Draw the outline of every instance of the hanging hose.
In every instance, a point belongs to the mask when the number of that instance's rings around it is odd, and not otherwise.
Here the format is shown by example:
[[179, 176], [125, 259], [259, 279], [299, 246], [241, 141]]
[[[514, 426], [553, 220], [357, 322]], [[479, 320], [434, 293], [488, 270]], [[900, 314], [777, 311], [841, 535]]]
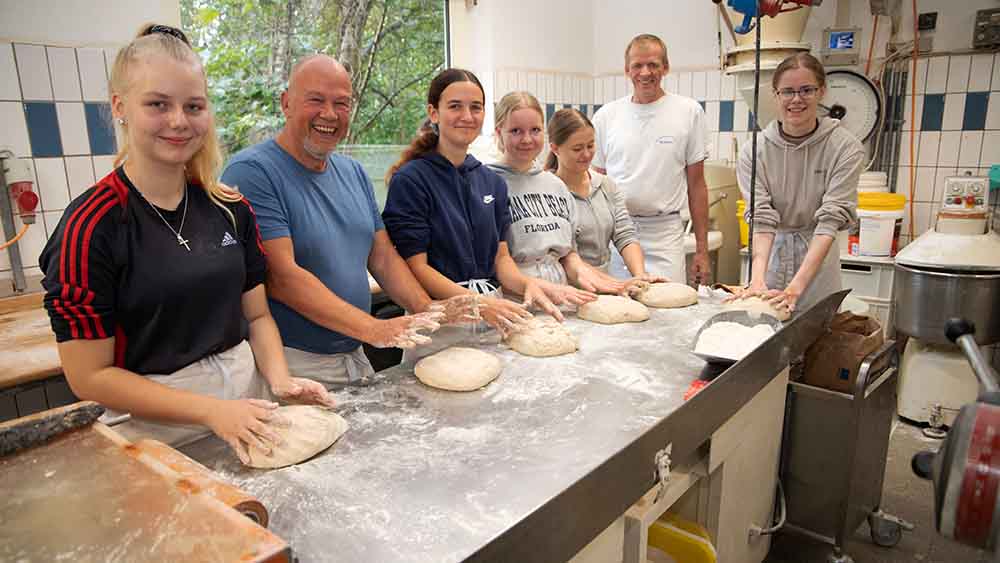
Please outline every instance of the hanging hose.
[[751, 173], [750, 182], [748, 234], [748, 257], [747, 280], [748, 286], [752, 280], [754, 255], [753, 250], [754, 221], [755, 217], [755, 191], [757, 167], [757, 140], [759, 112], [760, 60], [761, 42], [761, 21], [760, 10], [758, 10], [755, 19], [755, 55], [753, 109], [753, 126], [751, 134]]
[[912, 0], [913, 22], [913, 30], [914, 34], [912, 52], [911, 93], [911, 124], [909, 150], [910, 161], [910, 185], [909, 196], [910, 218], [908, 229], [908, 234], [911, 241], [914, 237], [915, 209], [914, 199], [915, 195], [915, 177], [916, 163], [914, 146], [916, 125], [915, 118], [917, 65], [919, 48], [918, 43], [919, 30], [918, 27], [918, 16], [916, 0]]
[[878, 26], [878, 14], [873, 14], [873, 29], [871, 37], [868, 55], [865, 70], [865, 76], [870, 78], [870, 71], [875, 42]]
[[11, 246], [17, 242], [22, 238], [29, 228], [29, 224], [24, 224], [18, 234], [11, 239], [1, 244], [0, 245], [0, 251], [4, 250]]

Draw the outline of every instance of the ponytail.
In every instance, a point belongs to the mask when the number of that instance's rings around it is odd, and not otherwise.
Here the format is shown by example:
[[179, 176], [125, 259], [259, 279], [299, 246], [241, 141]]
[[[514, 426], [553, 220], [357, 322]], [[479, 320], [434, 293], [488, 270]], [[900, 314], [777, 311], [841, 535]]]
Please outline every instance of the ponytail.
[[436, 150], [439, 138], [436, 126], [428, 121], [427, 119], [418, 131], [416, 137], [412, 140], [410, 144], [403, 152], [399, 160], [390, 167], [385, 176], [384, 181], [387, 186], [394, 175], [403, 165], [424, 155]]

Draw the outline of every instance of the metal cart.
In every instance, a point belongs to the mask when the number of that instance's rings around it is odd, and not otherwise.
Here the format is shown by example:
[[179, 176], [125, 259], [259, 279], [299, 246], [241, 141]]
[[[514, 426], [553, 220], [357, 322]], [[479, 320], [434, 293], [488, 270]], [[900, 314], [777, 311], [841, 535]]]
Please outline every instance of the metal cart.
[[787, 519], [786, 528], [809, 536], [834, 546], [828, 561], [842, 563], [853, 561], [841, 551], [847, 539], [867, 518], [873, 542], [882, 546], [893, 546], [900, 540], [902, 528], [911, 529], [912, 525], [881, 511], [880, 507], [889, 439], [895, 411], [899, 355], [895, 340], [891, 340], [863, 360], [851, 395], [797, 382], [789, 383], [782, 451], [781, 476], [786, 501]]

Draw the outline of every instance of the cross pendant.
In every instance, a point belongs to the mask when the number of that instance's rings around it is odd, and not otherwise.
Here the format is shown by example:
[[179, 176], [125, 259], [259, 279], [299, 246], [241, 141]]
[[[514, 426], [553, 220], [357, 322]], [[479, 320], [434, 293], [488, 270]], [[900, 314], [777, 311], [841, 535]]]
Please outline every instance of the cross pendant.
[[180, 235], [182, 234], [177, 233], [176, 235], [178, 242], [179, 245], [183, 245], [190, 253], [189, 241], [185, 239]]

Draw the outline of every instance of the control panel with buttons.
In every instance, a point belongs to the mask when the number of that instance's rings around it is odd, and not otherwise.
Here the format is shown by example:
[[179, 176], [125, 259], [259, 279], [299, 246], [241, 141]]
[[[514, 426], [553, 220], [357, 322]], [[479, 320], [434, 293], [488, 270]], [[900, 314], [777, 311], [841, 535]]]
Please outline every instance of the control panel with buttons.
[[972, 176], [946, 177], [941, 211], [954, 212], [958, 211], [974, 213], [986, 212], [989, 204], [989, 181], [988, 177]]

